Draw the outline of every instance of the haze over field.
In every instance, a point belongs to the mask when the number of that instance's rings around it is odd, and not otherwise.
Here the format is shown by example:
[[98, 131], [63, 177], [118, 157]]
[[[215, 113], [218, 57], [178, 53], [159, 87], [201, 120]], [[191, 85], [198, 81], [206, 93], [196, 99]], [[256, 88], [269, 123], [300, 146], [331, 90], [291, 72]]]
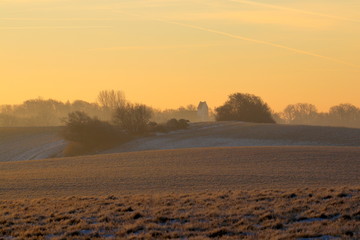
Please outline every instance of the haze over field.
[[332, 106], [346, 101], [360, 106], [358, 95], [360, 70], [360, 3], [356, 0], [341, 1], [337, 0], [329, 1], [319, 0], [293, 1], [275, 0], [267, 1], [233, 0], [220, 1], [216, 0], [134, 0], [130, 1], [100, 0], [87, 1], [45, 0], [1, 0], [0, 5], [0, 77], [1, 81], [0, 104], [14, 104], [40, 96], [64, 101], [79, 99], [94, 101], [99, 89], [123, 89], [130, 100], [161, 108], [173, 108], [205, 100], [212, 106], [218, 106], [225, 100], [226, 94], [234, 91], [249, 92], [262, 96], [274, 110], [280, 111], [289, 103], [310, 102], [318, 106], [322, 112]]

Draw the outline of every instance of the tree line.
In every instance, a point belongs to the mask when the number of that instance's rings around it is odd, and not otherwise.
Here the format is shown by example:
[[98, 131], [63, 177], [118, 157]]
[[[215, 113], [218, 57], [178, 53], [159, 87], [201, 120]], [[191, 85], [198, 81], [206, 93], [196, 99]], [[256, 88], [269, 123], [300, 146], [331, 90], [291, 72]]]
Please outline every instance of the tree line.
[[328, 112], [322, 112], [318, 111], [316, 106], [312, 104], [306, 103], [289, 104], [282, 112], [276, 113], [274, 114], [274, 118], [278, 123], [293, 124], [315, 125], [332, 126], [340, 126], [347, 127], [360, 128], [360, 108], [359, 108], [352, 104], [347, 103], [334, 106], [331, 107]]
[[[95, 102], [90, 102], [79, 100], [63, 102], [51, 99], [45, 100], [40, 98], [27, 100], [21, 104], [15, 105], [0, 105], [0, 127], [40, 126], [62, 126], [65, 124], [65, 120], [69, 113], [78, 111], [86, 113], [90, 117], [96, 117], [101, 120], [106, 121], [111, 121], [113, 116], [114, 109], [125, 106], [128, 103], [123, 92], [112, 90], [103, 90], [105, 91], [100, 91]], [[147, 106], [147, 107], [151, 112], [151, 120], [155, 122], [164, 123], [170, 119], [174, 118], [179, 119], [187, 119], [193, 122], [199, 121], [199, 117], [197, 114], [197, 108], [193, 105], [188, 105], [188, 106], [175, 109], [169, 109], [161, 110]]]
[[[260, 122], [288, 124], [322, 125], [329, 126], [360, 127], [360, 108], [349, 103], [341, 104], [331, 107], [328, 112], [320, 112], [315, 105], [308, 103], [289, 104], [282, 112], [275, 112], [259, 97], [251, 94], [241, 93], [230, 94], [228, 99], [223, 105], [216, 108], [210, 112], [211, 119], [220, 121], [233, 120], [253, 122]], [[101, 120], [106, 121], [112, 121], [114, 109], [124, 107], [128, 102], [121, 91], [108, 90], [99, 92], [96, 102], [91, 103], [81, 100], [63, 102], [51, 99], [45, 100], [40, 98], [28, 100], [18, 105], [0, 105], [0, 127], [25, 126], [61, 126], [65, 124], [65, 120], [69, 113], [78, 111], [86, 113], [90, 117], [96, 117]], [[159, 123], [164, 123], [170, 119], [186, 119], [192, 122], [200, 121], [196, 106], [192, 105], [175, 109], [160, 110], [146, 106], [151, 115], [150, 120]]]
[[[69, 142], [64, 153], [67, 156], [90, 153], [105, 149], [117, 144], [125, 142], [137, 137], [158, 132], [167, 132], [187, 128], [189, 120], [198, 121], [197, 108], [192, 105], [171, 110], [160, 111], [142, 104], [131, 103], [125, 99], [124, 94], [120, 91], [109, 90], [100, 92], [96, 103], [90, 103], [80, 100], [63, 103], [59, 101], [37, 99], [25, 101], [22, 105], [11, 106], [7, 105], [0, 108], [0, 126], [50, 126], [65, 125], [61, 132], [62, 137]], [[245, 93], [235, 93], [230, 95], [224, 104], [214, 109], [213, 116], [216, 121], [239, 121], [259, 123], [272, 123], [323, 125], [354, 127], [360, 127], [360, 109], [350, 104], [341, 104], [330, 108], [329, 112], [324, 113], [318, 112], [314, 105], [303, 103], [288, 105], [281, 113], [274, 113], [267, 104], [260, 97]]]
[[270, 109], [270, 107], [259, 97], [251, 94], [241, 93], [235, 93], [230, 95], [227, 101], [221, 106], [215, 109], [216, 120], [221, 121], [234, 120], [247, 122], [264, 123], [271, 123], [311, 125], [336, 126], [360, 128], [360, 108], [348, 103], [336, 105], [331, 107], [328, 112], [319, 112], [314, 104], [304, 103], [291, 104], [285, 107], [283, 111], [276, 113]]

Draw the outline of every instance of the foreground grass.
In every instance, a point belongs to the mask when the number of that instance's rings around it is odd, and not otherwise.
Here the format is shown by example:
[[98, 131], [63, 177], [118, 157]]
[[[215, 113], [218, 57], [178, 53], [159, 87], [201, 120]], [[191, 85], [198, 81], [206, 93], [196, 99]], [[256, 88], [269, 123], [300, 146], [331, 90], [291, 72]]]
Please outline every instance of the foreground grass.
[[194, 194], [131, 195], [98, 197], [77, 197], [12, 200], [0, 201], [0, 239], [115, 239], [130, 238], [139, 239], [162, 239], [166, 238], [199, 239], [217, 238], [234, 239], [360, 239], [360, 188], [338, 188], [334, 189], [324, 188], [322, 189], [301, 189], [281, 191], [268, 190], [214, 192]]

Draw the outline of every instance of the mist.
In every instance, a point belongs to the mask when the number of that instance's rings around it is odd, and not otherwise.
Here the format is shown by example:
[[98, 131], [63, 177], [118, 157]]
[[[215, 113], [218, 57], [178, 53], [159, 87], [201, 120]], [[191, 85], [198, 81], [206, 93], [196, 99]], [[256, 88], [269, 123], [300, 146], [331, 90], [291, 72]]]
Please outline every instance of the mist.
[[[12, 105], [0, 105], [0, 127], [29, 127], [52, 126], [63, 126], [65, 120], [69, 113], [78, 111], [83, 112], [92, 117], [96, 117], [104, 121], [112, 121], [113, 116], [115, 109], [129, 102], [122, 91], [107, 90], [105, 91], [100, 91], [96, 101], [92, 102], [88, 102], [83, 100], [68, 101], [64, 102], [52, 99], [44, 99], [40, 98], [25, 100], [22, 104]], [[297, 103], [287, 105], [282, 112], [274, 112], [272, 109], [272, 115], [275, 122], [279, 124], [302, 125], [335, 126], [356, 128], [360, 128], [360, 108], [350, 103], [343, 103], [333, 106], [327, 112], [320, 112], [315, 105], [308, 103]], [[185, 119], [191, 122], [215, 121], [215, 113], [212, 108], [208, 108], [208, 115], [205, 119], [199, 115], [199, 102], [185, 106], [181, 106], [175, 109], [160, 109], [153, 107], [147, 106], [151, 112], [151, 121], [160, 123], [164, 123], [171, 119]]]

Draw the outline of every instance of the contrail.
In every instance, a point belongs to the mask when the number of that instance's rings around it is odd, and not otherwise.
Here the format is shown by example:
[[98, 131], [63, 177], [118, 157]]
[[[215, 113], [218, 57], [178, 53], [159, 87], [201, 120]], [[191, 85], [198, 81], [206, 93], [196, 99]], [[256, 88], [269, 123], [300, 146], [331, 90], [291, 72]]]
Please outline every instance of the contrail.
[[[326, 60], [340, 64], [349, 66], [360, 70], [360, 66], [340, 60], [335, 58], [324, 56], [320, 54], [315, 53], [299, 49], [290, 47], [283, 45], [261, 40], [254, 39], [225, 32], [216, 30], [195, 25], [176, 22], [157, 18], [147, 17], [156, 21], [185, 27], [195, 29], [206, 32], [212, 33], [223, 36], [235, 39], [251, 42], [259, 44], [273, 47], [293, 52], [298, 54], [310, 56], [323, 59]], [[143, 17], [145, 17], [140, 15], [127, 13], [119, 11], [117, 11], [130, 16]]]
[[285, 7], [277, 5], [262, 3], [246, 0], [230, 0], [228, 1], [235, 2], [250, 5], [263, 7], [287, 11], [295, 12], [307, 15], [309, 15], [321, 17], [338, 20], [345, 21], [355, 22], [359, 23], [360, 21], [360, 20], [347, 18], [342, 17], [338, 16], [330, 15], [317, 12], [315, 12], [303, 10], [292, 8]]
[[219, 46], [219, 44], [194, 44], [190, 45], [174, 45], [154, 46], [124, 46], [116, 47], [102, 48], [98, 48], [88, 49], [91, 51], [117, 51], [136, 50], [160, 50], [173, 49], [192, 48], [205, 48], [210, 47]]
[[0, 27], [0, 30], [35, 30], [40, 29], [38, 30], [45, 29], [90, 29], [113, 28], [110, 26], [18, 26], [14, 27]]
[[290, 47], [283, 45], [270, 42], [261, 40], [254, 39], [246, 37], [236, 35], [229, 33], [216, 30], [208, 28], [206, 28], [194, 25], [181, 23], [172, 21], [168, 21], [162, 20], [162, 22], [173, 24], [190, 28], [195, 29], [220, 35], [235, 39], [251, 42], [259, 44], [287, 50], [298, 54], [306, 55], [319, 58], [349, 66], [356, 68], [360, 68], [360, 66], [354, 65], [354, 64], [339, 60], [335, 58], [325, 56], [315, 53], [295, 48]]

